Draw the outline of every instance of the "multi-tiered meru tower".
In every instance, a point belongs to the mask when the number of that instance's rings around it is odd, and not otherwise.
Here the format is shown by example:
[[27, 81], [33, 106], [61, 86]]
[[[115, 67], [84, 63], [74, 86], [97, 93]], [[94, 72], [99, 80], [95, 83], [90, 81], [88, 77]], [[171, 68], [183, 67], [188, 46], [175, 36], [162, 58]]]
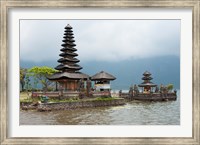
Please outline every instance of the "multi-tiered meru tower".
[[63, 52], [59, 55], [59, 56], [63, 57], [59, 59], [58, 62], [60, 63], [62, 63], [55, 68], [56, 69], [60, 71], [67, 72], [69, 72], [74, 73], [80, 70], [81, 69], [83, 68], [81, 67], [77, 64], [79, 61], [77, 58], [74, 58], [79, 55], [76, 53], [74, 53], [78, 50], [75, 48], [73, 48], [77, 45], [73, 42], [75, 42], [73, 34], [72, 27], [68, 24], [65, 28], [64, 38], [63, 42], [65, 42], [60, 46], [63, 46], [63, 48], [59, 50]]
[[150, 81], [154, 78], [151, 77], [151, 73], [147, 71], [143, 73], [143, 78], [142, 76], [143, 83], [142, 83], [139, 85], [138, 86], [143, 88], [143, 93], [149, 93], [153, 90], [151, 90], [152, 88], [158, 86]]
[[79, 55], [76, 53], [74, 53], [78, 50], [74, 47], [76, 46], [74, 38], [73, 33], [72, 27], [68, 24], [65, 28], [65, 30], [63, 42], [65, 42], [60, 46], [64, 47], [59, 51], [63, 52], [58, 55], [62, 58], [58, 59], [58, 61], [60, 64], [54, 68], [60, 72], [58, 72], [49, 77], [50, 80], [53, 80], [59, 82], [63, 89], [66, 90], [71, 90], [73, 91], [78, 90], [78, 85], [80, 80], [85, 80], [89, 78], [89, 76], [78, 71], [82, 69], [82, 67], [78, 65], [79, 61], [76, 57]]

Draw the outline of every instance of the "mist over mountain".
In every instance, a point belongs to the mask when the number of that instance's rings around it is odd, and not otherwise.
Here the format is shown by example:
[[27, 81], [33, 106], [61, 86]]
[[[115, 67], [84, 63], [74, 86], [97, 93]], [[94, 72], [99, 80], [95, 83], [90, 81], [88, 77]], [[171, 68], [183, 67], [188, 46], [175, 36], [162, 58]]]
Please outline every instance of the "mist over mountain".
[[[170, 83], [174, 84], [174, 88], [179, 89], [180, 87], [180, 58], [177, 56], [162, 56], [158, 57], [146, 58], [136, 59], [132, 59], [116, 62], [91, 61], [83, 62], [78, 63], [84, 68], [80, 71], [91, 76], [101, 71], [105, 71], [111, 74], [117, 78], [117, 79], [111, 82], [112, 87], [113, 91], [115, 89], [125, 89], [129, 89], [131, 85], [138, 84], [142, 83], [142, 74], [146, 71], [152, 72], [151, 73], [153, 78], [152, 82], [159, 85], [162, 84], [166, 85]], [[30, 68], [34, 66], [44, 66], [55, 67], [58, 65], [57, 60], [53, 61], [36, 62], [26, 61], [21, 60], [20, 63], [20, 67], [25, 68]]]

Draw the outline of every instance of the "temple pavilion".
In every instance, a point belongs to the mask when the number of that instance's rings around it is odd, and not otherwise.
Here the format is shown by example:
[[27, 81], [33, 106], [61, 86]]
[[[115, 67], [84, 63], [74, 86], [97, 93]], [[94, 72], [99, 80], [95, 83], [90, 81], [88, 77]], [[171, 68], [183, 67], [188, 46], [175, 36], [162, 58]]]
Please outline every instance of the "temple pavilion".
[[95, 84], [94, 85], [95, 90], [100, 91], [110, 91], [111, 88], [110, 81], [117, 79], [112, 75], [104, 71], [102, 71], [98, 73], [91, 77], [91, 80], [94, 81]]
[[144, 93], [148, 93], [147, 94], [153, 91], [153, 90], [157, 85], [151, 82], [151, 80], [154, 78], [151, 77], [151, 73], [147, 71], [146, 70], [143, 74], [142, 80], [144, 81], [140, 84], [138, 86], [142, 88], [142, 92]]
[[81, 81], [89, 79], [89, 76], [86, 74], [79, 72], [82, 68], [78, 63], [79, 63], [79, 61], [76, 57], [79, 55], [76, 53], [74, 53], [78, 50], [75, 48], [76, 44], [75, 43], [73, 31], [71, 26], [69, 24], [65, 27], [63, 43], [61, 46], [64, 47], [60, 49], [61, 53], [59, 55], [61, 58], [56, 62], [60, 63], [59, 65], [54, 68], [57, 70], [58, 70], [58, 72], [47, 78], [50, 80], [54, 81], [59, 82], [60, 85], [62, 89], [68, 91], [68, 90], [73, 91], [75, 91], [79, 89], [80, 85], [80, 79]]

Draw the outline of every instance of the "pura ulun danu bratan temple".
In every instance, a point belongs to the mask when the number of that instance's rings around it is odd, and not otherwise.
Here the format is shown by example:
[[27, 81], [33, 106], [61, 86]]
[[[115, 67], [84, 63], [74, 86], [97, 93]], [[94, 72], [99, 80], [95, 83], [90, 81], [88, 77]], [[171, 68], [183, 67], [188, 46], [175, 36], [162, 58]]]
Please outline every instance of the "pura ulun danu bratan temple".
[[[54, 68], [59, 71], [48, 77], [49, 80], [54, 81], [59, 83], [59, 92], [48, 93], [54, 97], [61, 97], [59, 98], [66, 97], [64, 98], [74, 97], [75, 94], [80, 98], [88, 97], [103, 96], [111, 96], [111, 87], [110, 82], [116, 79], [114, 76], [104, 71], [98, 73], [91, 77], [79, 71], [83, 68], [79, 64], [80, 61], [77, 58], [78, 54], [76, 53], [77, 49], [74, 47], [76, 46], [73, 32], [72, 27], [68, 24], [65, 28], [64, 36], [62, 47], [60, 50], [62, 52], [59, 54], [60, 58], [57, 61], [59, 64]], [[161, 86], [160, 88], [152, 82], [151, 72], [145, 71], [142, 78], [143, 82], [141, 84], [132, 86], [130, 88], [129, 93], [122, 93], [121, 89], [119, 92], [119, 97], [126, 98], [133, 100], [155, 101], [172, 100], [176, 100], [177, 97], [176, 90], [169, 92], [166, 87]], [[32, 96], [37, 96], [42, 94], [36, 93], [32, 93]], [[92, 81], [94, 81], [94, 86], [92, 86]]]
[[59, 71], [48, 78], [53, 81], [59, 82], [59, 83], [63, 90], [69, 90], [74, 91], [79, 89], [79, 81], [81, 80], [85, 80], [89, 79], [89, 76], [86, 74], [80, 72], [80, 71], [82, 68], [79, 64], [78, 65], [79, 61], [77, 58], [78, 54], [76, 53], [77, 49], [75, 48], [76, 44], [75, 43], [73, 31], [71, 26], [68, 24], [65, 28], [63, 43], [61, 46], [64, 48], [60, 49], [61, 53], [58, 55], [62, 58], [58, 59], [58, 61], [59, 65], [54, 68]]
[[61, 53], [58, 55], [61, 57], [58, 61], [59, 65], [54, 68], [59, 71], [58, 72], [48, 77], [49, 80], [58, 82], [59, 84], [62, 88], [61, 89], [65, 91], [80, 91], [84, 89], [84, 88], [87, 89], [87, 93], [88, 95], [92, 87], [91, 85], [91, 81], [95, 81], [94, 90], [97, 91], [110, 91], [111, 89], [110, 85], [110, 81], [117, 79], [112, 75], [104, 71], [100, 71], [102, 72], [96, 74], [90, 78], [90, 76], [79, 71], [83, 68], [77, 63], [81, 62], [77, 59], [78, 54], [76, 53], [77, 49], [75, 48], [76, 44], [75, 43], [73, 31], [71, 26], [68, 24], [65, 28], [64, 38], [63, 40], [63, 44], [60, 46], [64, 47], [60, 49]]

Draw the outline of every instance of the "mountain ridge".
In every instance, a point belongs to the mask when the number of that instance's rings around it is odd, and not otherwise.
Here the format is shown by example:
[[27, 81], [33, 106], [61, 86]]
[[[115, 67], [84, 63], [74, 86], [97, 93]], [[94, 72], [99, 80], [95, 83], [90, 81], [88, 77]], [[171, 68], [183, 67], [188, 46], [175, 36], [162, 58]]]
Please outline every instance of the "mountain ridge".
[[[117, 62], [112, 62], [94, 61], [82, 62], [78, 63], [84, 68], [80, 71], [91, 76], [101, 71], [105, 71], [115, 76], [117, 79], [111, 82], [112, 88], [113, 89], [124, 89], [128, 90], [131, 85], [138, 84], [142, 83], [142, 74], [146, 71], [152, 72], [151, 73], [153, 78], [152, 82], [158, 85], [162, 84], [166, 85], [170, 83], [174, 84], [174, 88], [179, 89], [180, 87], [180, 58], [177, 56], [162, 56], [158, 57], [148, 58], [133, 59], [125, 60]], [[20, 60], [20, 67], [26, 68], [30, 68], [34, 66], [44, 66], [55, 67], [58, 65], [57, 61], [32, 62]]]

